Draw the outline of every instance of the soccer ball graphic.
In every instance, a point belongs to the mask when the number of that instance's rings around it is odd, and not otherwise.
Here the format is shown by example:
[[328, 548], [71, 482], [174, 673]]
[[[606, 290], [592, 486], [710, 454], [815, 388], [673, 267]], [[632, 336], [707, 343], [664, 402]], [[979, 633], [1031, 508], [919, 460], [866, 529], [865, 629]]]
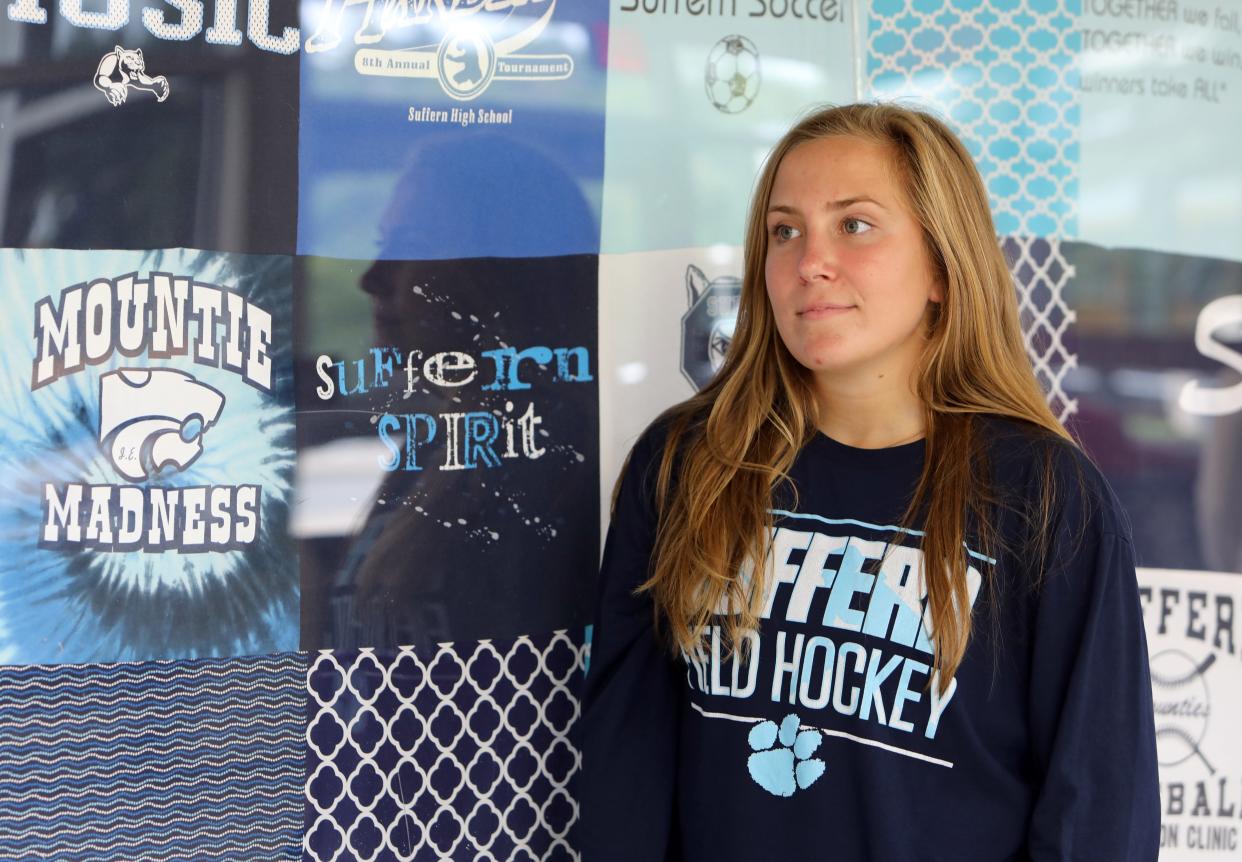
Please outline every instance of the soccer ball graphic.
[[741, 112], [751, 105], [757, 95], [760, 84], [760, 71], [759, 54], [753, 42], [740, 35], [729, 35], [718, 41], [709, 52], [706, 65], [705, 81], [708, 98], [716, 108], [722, 112], [731, 114]]

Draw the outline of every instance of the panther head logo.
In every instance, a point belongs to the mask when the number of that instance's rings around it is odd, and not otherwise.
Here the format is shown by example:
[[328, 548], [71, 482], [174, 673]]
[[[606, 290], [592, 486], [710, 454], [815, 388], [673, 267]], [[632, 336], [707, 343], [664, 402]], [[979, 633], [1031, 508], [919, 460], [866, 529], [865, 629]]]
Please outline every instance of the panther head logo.
[[163, 102], [170, 93], [168, 79], [164, 76], [150, 77], [145, 72], [145, 63], [141, 49], [125, 49], [120, 46], [115, 46], [113, 51], [105, 55], [100, 61], [94, 79], [94, 86], [101, 91], [113, 106], [119, 106], [126, 101], [129, 89], [145, 90], [154, 93], [158, 102]]
[[134, 49], [130, 50], [124, 49], [119, 46], [115, 46], [114, 52], [119, 61], [119, 67], [127, 73], [138, 73], [145, 72], [145, 63], [141, 49]]
[[127, 480], [137, 482], [150, 479], [169, 466], [179, 471], [188, 468], [203, 452], [202, 436], [218, 419], [226, 399], [220, 392], [196, 380], [189, 374], [173, 369], [125, 368], [102, 375], [100, 381], [100, 419], [99, 438], [117, 471]]

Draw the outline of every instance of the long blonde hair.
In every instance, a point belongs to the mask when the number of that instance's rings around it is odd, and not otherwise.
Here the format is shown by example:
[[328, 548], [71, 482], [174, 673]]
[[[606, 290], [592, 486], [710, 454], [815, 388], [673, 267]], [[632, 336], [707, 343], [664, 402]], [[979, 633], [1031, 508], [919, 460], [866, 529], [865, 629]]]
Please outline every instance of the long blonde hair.
[[[668, 621], [671, 647], [693, 654], [714, 615], [727, 607], [723, 630], [731, 652], [747, 642], [742, 635], [757, 628], [764, 598], [764, 571], [774, 523], [770, 508], [773, 490], [786, 481], [798, 450], [816, 434], [818, 410], [809, 374], [792, 356], [778, 336], [765, 285], [766, 215], [777, 171], [785, 155], [801, 143], [831, 136], [853, 136], [888, 145], [944, 294], [932, 317], [914, 387], [925, 408], [925, 463], [902, 524], [925, 509], [922, 548], [935, 655], [934, 668], [942, 692], [949, 685], [962, 659], [972, 628], [967, 581], [967, 524], [976, 532], [970, 545], [990, 553], [998, 542], [987, 507], [998, 503], [989, 486], [986, 455], [974, 416], [990, 413], [1027, 422], [1035, 434], [1074, 442], [1049, 408], [1025, 351], [1013, 281], [997, 239], [983, 183], [967, 150], [946, 125], [932, 115], [893, 104], [854, 104], [817, 110], [793, 126], [772, 149], [757, 180], [746, 226], [744, 276], [733, 341], [720, 371], [696, 396], [664, 412], [667, 433], [656, 482], [658, 528], [649, 579], [638, 590], [652, 593], [658, 620]], [[1035, 533], [1048, 524], [1055, 491], [1045, 469], [1042, 506], [1037, 509]]]

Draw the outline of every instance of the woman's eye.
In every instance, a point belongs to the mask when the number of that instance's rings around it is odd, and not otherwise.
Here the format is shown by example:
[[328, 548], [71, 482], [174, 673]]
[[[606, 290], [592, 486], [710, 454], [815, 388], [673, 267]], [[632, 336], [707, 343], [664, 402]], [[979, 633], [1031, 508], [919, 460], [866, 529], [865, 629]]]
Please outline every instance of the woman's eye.
[[799, 232], [791, 226], [786, 224], [778, 224], [772, 229], [772, 233], [775, 238], [782, 242], [790, 240], [798, 236]]
[[853, 223], [854, 224], [865, 226], [865, 230], [848, 230], [844, 231], [848, 234], [858, 235], [869, 231], [873, 228], [870, 224], [856, 217], [848, 217], [842, 221], [843, 226]]

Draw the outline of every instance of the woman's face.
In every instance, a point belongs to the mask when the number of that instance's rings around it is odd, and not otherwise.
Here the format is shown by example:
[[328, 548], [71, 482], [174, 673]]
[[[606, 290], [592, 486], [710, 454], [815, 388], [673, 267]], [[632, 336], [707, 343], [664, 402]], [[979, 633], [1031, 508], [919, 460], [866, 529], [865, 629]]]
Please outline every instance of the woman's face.
[[943, 300], [918, 224], [893, 168], [890, 150], [884, 145], [856, 137], [836, 136], [802, 143], [787, 153], [779, 165], [767, 213], [767, 248], [765, 275], [768, 295], [779, 335], [791, 354], [822, 381], [908, 380], [920, 356], [931, 303]]

